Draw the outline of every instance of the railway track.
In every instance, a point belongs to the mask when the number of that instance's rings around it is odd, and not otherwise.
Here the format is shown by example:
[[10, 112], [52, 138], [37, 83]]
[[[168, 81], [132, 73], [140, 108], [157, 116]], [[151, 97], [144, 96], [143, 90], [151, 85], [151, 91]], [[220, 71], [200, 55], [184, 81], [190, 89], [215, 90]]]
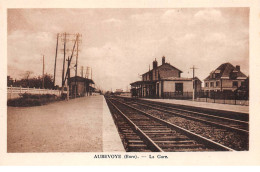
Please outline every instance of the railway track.
[[137, 108], [115, 99], [111, 98], [106, 98], [107, 102], [116, 124], [121, 138], [124, 144], [126, 151], [143, 152], [150, 151], [155, 152], [159, 151], [160, 152], [166, 151], [168, 152], [195, 151], [233, 151], [234, 149], [228, 147], [186, 129], [155, 116]]
[[215, 115], [204, 113], [188, 110], [183, 109], [174, 107], [172, 107], [169, 105], [158, 104], [154, 102], [142, 101], [136, 101], [129, 99], [128, 103], [130, 103], [134, 105], [141, 106], [161, 111], [162, 112], [166, 112], [166, 113], [185, 118], [205, 123], [214, 126], [225, 129], [229, 131], [231, 131], [247, 135], [249, 134], [249, 123], [250, 122], [241, 120], [224, 117], [217, 115]]
[[[217, 115], [197, 112], [178, 109], [178, 112], [173, 110], [177, 108], [170, 109], [168, 108], [172, 108], [171, 105], [166, 104], [165, 106], [161, 106], [165, 104], [158, 103], [147, 101], [125, 98], [116, 97], [115, 101], [116, 100], [121, 101], [135, 108], [164, 120], [195, 133], [226, 146], [238, 151], [242, 151], [249, 150], [249, 142], [248, 121], [242, 120], [237, 119], [236, 115], [241, 115], [239, 114], [235, 114], [235, 119], [231, 118], [233, 115], [227, 114], [226, 116], [216, 111]], [[158, 104], [162, 107], [158, 108]], [[149, 105], [145, 104], [148, 103]]]

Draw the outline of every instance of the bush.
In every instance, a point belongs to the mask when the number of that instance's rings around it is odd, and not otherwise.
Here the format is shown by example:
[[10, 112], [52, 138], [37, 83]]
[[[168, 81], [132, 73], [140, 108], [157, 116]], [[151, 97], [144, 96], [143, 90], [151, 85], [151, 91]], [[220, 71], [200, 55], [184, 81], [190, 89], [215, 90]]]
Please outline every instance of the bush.
[[25, 93], [20, 95], [21, 97], [16, 99], [12, 99], [7, 101], [7, 105], [10, 106], [21, 107], [36, 106], [40, 106], [51, 102], [60, 100], [56, 95], [52, 94], [41, 94], [43, 95], [37, 94], [31, 94]]

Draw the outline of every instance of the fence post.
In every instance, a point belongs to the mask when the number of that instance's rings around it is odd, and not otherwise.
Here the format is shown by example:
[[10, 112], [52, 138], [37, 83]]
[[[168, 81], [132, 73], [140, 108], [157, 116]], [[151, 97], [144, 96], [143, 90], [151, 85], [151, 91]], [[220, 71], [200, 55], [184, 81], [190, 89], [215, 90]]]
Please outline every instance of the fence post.
[[236, 104], [237, 95], [236, 92], [234, 92], [235, 96], [235, 106]]
[[12, 99], [12, 84], [11, 87], [10, 99]]
[[214, 104], [215, 102], [215, 90], [213, 91], [214, 93]]

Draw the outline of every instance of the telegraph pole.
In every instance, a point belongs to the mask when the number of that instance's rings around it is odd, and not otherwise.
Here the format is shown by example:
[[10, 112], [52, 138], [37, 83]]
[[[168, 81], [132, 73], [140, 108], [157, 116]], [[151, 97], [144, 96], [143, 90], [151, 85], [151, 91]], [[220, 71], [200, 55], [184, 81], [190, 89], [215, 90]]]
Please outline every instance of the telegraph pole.
[[91, 67], [91, 81], [92, 79], [92, 72], [93, 72]]
[[189, 68], [193, 70], [193, 80], [192, 78], [193, 84], [193, 102], [195, 98], [195, 69], [199, 69], [197, 68], [195, 68], [194, 64], [192, 68]]
[[42, 89], [44, 89], [44, 66], [45, 68], [44, 61], [44, 54], [43, 57], [43, 65], [42, 78]]
[[[59, 38], [61, 38], [61, 40], [64, 44], [64, 49], [61, 49], [64, 56], [63, 59], [62, 79], [62, 92], [63, 94], [65, 84], [68, 77], [68, 70], [65, 70], [66, 56], [67, 52], [71, 51], [71, 55], [69, 55], [68, 66], [70, 67], [71, 62], [72, 64], [72, 59], [75, 54], [73, 53], [76, 53], [76, 63], [75, 68], [76, 66], [75, 75], [75, 81], [76, 89], [75, 96], [78, 91], [77, 88], [77, 81], [76, 83], [77, 75], [78, 57], [78, 52], [80, 51], [78, 46], [80, 46], [77, 44], [81, 43], [81, 40], [79, 40], [79, 37], [82, 37], [82, 35], [78, 33], [76, 34], [65, 33], [67, 32], [60, 34], [59, 33]], [[75, 42], [73, 43], [73, 47], [72, 49], [68, 49], [69, 46], [70, 48], [70, 42]], [[70, 94], [75, 94], [73, 93], [72, 93]], [[58, 43], [57, 44], [58, 46]]]
[[84, 70], [83, 66], [81, 66], [81, 77], [83, 77], [83, 70]]
[[58, 48], [58, 44], [59, 34], [57, 34], [57, 38], [56, 49], [55, 59], [54, 70], [54, 75], [53, 84], [53, 88], [55, 88], [55, 82], [56, 72], [56, 68], [57, 56]]
[[84, 76], [85, 74], [85, 78], [87, 78], [87, 67], [86, 65], [86, 70]]
[[[76, 89], [75, 92], [76, 90], [75, 95], [75, 99], [78, 93], [78, 89], [77, 76], [78, 60], [78, 49], [79, 39], [77, 39], [77, 45], [76, 49], [77, 47], [76, 52], [76, 66], [75, 77], [75, 81]], [[77, 37], [79, 37], [79, 34], [77, 34]]]
[[69, 95], [70, 89], [69, 84], [70, 86], [70, 71], [69, 64], [70, 64], [69, 60], [70, 62], [69, 55], [67, 61], [68, 61], [67, 72], [68, 73], [67, 80], [67, 100], [69, 100]]
[[64, 70], [65, 66], [65, 62], [66, 50], [66, 31], [64, 34], [64, 55], [63, 64], [62, 77], [62, 93], [63, 93], [65, 81], [64, 83], [64, 76], [65, 68]]
[[85, 75], [88, 80], [89, 78], [89, 74], [90, 76], [89, 69], [90, 69], [87, 65], [86, 70], [86, 74]]

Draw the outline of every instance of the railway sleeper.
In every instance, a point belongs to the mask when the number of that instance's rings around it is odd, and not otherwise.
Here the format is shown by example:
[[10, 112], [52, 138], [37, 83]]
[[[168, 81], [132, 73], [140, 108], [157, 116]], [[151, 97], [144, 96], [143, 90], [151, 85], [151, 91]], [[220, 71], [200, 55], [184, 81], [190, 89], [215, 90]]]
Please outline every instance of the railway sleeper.
[[128, 140], [128, 143], [131, 144], [146, 144], [141, 140]]
[[128, 148], [135, 148], [140, 149], [141, 148], [142, 149], [147, 148], [148, 149], [147, 145], [143, 144], [130, 144], [129, 143]]
[[164, 149], [164, 151], [169, 152], [200, 152], [204, 151], [202, 152], [209, 151], [216, 151], [214, 149], [200, 148], [192, 149], [194, 148], [189, 148], [179, 149], [181, 148], [172, 149], [168, 148], [170, 149]]
[[166, 144], [188, 144], [197, 143], [195, 141], [191, 140], [182, 140], [178, 141], [156, 141], [156, 143], [161, 144], [161, 143]]
[[158, 141], [177, 141], [185, 140], [189, 139], [185, 136], [181, 137], [167, 136], [160, 136], [158, 137], [157, 137], [153, 139], [155, 142]]
[[206, 147], [202, 144], [188, 144], [176, 145], [172, 144], [174, 145], [169, 144], [165, 145], [166, 144], [159, 144], [159, 145], [162, 149], [167, 148], [173, 149], [176, 148], [180, 149], [185, 148], [193, 148], [191, 149], [198, 148], [204, 148]]
[[173, 133], [173, 131], [171, 130], [142, 130], [146, 133]]

